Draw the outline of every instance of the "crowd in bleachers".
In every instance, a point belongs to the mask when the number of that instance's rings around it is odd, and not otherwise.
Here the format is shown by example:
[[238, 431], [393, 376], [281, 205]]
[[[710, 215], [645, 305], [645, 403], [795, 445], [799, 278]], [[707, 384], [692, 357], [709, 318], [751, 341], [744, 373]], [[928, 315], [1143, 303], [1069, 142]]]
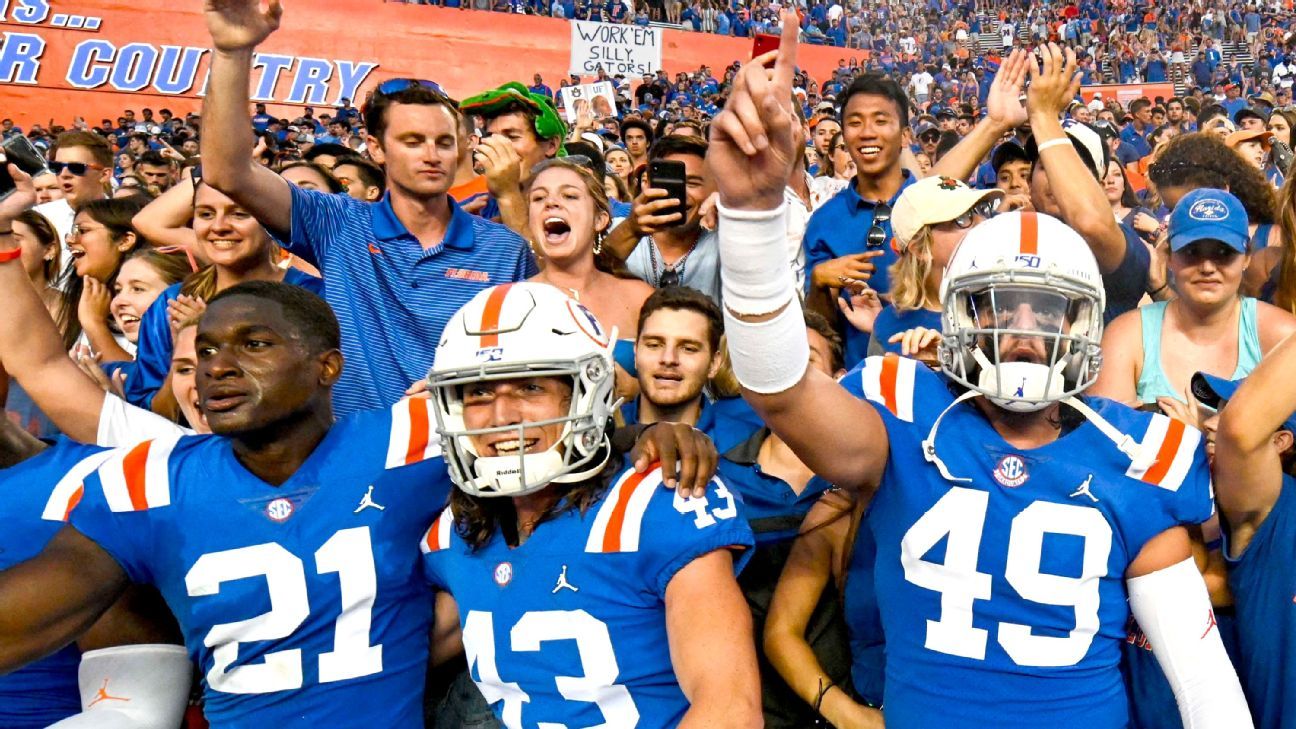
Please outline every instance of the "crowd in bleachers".
[[[114, 119], [0, 125], [8, 177], [0, 177], [0, 425], [0, 514], [17, 527], [0, 533], [0, 672], [0, 727], [162, 726], [215, 726], [540, 726], [897, 726], [1290, 727], [1296, 709], [1296, 619], [1291, 616], [1296, 445], [1296, 200], [1285, 6], [1147, 7], [1121, 3], [808, 6], [799, 38], [866, 50], [818, 80], [795, 68], [793, 12], [765, 6], [475, 3], [473, 9], [682, 24], [718, 33], [784, 32], [781, 51], [722, 69], [547, 81], [539, 74], [455, 100], [432, 79], [385, 79], [361, 101], [279, 115], [248, 99], [251, 51], [278, 27], [280, 9], [246, 0], [208, 11], [214, 62], [201, 114], [131, 107]], [[611, 80], [620, 114], [561, 107], [565, 85]], [[1126, 101], [1083, 88], [1115, 76], [1178, 89]], [[1253, 61], [1224, 58], [1239, 43]]]

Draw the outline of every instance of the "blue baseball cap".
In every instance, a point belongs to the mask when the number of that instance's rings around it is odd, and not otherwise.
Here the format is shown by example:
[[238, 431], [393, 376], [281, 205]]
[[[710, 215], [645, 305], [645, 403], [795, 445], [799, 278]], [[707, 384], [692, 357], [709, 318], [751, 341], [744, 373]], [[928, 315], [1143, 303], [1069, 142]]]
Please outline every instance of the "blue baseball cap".
[[[1232, 398], [1245, 379], [1230, 380], [1203, 372], [1196, 372], [1191, 379], [1191, 392], [1198, 401], [1207, 406], [1218, 410], [1221, 404]], [[1292, 413], [1279, 428], [1296, 434], [1296, 413]]]
[[1171, 250], [1176, 252], [1191, 244], [1201, 240], [1217, 240], [1242, 253], [1248, 252], [1249, 234], [1247, 213], [1238, 198], [1226, 191], [1212, 188], [1199, 188], [1185, 195], [1175, 207], [1169, 218], [1168, 229]]

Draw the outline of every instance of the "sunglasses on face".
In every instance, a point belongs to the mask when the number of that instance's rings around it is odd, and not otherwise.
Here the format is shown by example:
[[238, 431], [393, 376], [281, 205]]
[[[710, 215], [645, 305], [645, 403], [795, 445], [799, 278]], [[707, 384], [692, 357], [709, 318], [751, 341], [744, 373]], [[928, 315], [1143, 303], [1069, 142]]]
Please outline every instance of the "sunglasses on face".
[[85, 163], [75, 162], [67, 163], [52, 161], [48, 163], [49, 169], [56, 175], [61, 174], [65, 169], [73, 175], [78, 176], [84, 176], [91, 170], [101, 170], [105, 168], [101, 165], [93, 163]]
[[892, 214], [892, 208], [886, 204], [877, 204], [874, 209], [873, 223], [867, 234], [866, 241], [866, 248], [872, 250], [880, 249], [886, 243], [888, 236], [887, 231], [883, 226], [888, 223]]
[[992, 218], [997, 212], [999, 201], [997, 200], [992, 201], [988, 200], [979, 203], [955, 218], [946, 222], [953, 223], [958, 229], [966, 229], [971, 227], [976, 217], [980, 217], [984, 219]]

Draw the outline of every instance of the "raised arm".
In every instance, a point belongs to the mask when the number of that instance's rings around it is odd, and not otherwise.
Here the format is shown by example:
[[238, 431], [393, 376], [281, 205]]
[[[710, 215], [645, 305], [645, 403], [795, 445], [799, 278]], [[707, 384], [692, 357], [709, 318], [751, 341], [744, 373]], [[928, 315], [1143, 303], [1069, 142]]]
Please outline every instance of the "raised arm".
[[969, 179], [983, 159], [1000, 141], [1005, 133], [1027, 122], [1027, 111], [1020, 99], [1031, 55], [1021, 49], [1015, 49], [1004, 60], [994, 78], [986, 100], [987, 116], [977, 123], [968, 135], [940, 159], [931, 171], [932, 175], [945, 176], [961, 180]]
[[[76, 440], [92, 444], [96, 440], [100, 413], [105, 395], [102, 389], [85, 375], [67, 355], [55, 325], [17, 259], [0, 263], [0, 298], [5, 302], [0, 308], [0, 360], [9, 376], [19, 381], [32, 399], [63, 433]], [[25, 201], [35, 201], [31, 178], [10, 164], [9, 169], [17, 184], [17, 190], [0, 203], [0, 232], [11, 230], [13, 217], [25, 208]], [[10, 235], [0, 234], [0, 254], [18, 248], [17, 241]]]
[[193, 251], [196, 244], [196, 237], [189, 223], [193, 215], [193, 204], [195, 191], [192, 179], [184, 178], [141, 210], [132, 220], [133, 227], [149, 242], [158, 246], [178, 246]]
[[118, 563], [104, 550], [72, 527], [64, 527], [37, 556], [0, 573], [0, 673], [11, 671], [62, 648], [82, 634], [112, 605], [128, 586], [128, 578]]
[[[726, 326], [731, 360], [747, 400], [767, 423], [817, 475], [843, 487], [869, 492], [877, 485], [888, 456], [889, 440], [881, 418], [869, 404], [856, 399], [829, 376], [808, 366], [809, 350], [801, 304], [787, 263], [784, 188], [794, 163], [795, 142], [791, 87], [796, 59], [796, 14], [786, 12], [780, 49], [752, 60], [740, 70], [725, 109], [713, 122], [707, 162], [720, 194], [719, 236]], [[762, 64], [776, 60], [772, 72]]]
[[1251, 537], [1269, 515], [1282, 489], [1282, 468], [1279, 449], [1272, 445], [1275, 433], [1296, 410], [1296, 387], [1291, 386], [1291, 373], [1296, 370], [1296, 336], [1289, 336], [1266, 356], [1222, 409], [1215, 440], [1215, 458], [1213, 467], [1217, 503], [1231, 530], [1230, 547], [1235, 553], [1245, 548]]
[[263, 12], [260, 0], [204, 0], [204, 12], [213, 44], [208, 90], [202, 105], [202, 137], [203, 179], [249, 211], [264, 225], [274, 231], [284, 233], [290, 231], [292, 205], [289, 184], [278, 175], [253, 160], [253, 138], [248, 110], [251, 64], [255, 48], [278, 28], [282, 13], [279, 0], [270, 0]]
[[[1080, 75], [1077, 70], [1074, 50], [1068, 48], [1064, 51], [1055, 44], [1040, 47], [1042, 69], [1032, 61], [1028, 65], [1031, 82], [1028, 92], [1028, 114], [1034, 137], [1040, 149], [1039, 160], [1048, 178], [1063, 221], [1078, 232], [1089, 245], [1104, 275], [1115, 271], [1125, 258], [1126, 246], [1125, 237], [1111, 212], [1111, 208], [1101, 184], [1079, 156], [1062, 128], [1058, 117], [1078, 92]], [[1049, 145], [1053, 140], [1064, 140], [1064, 144]]]

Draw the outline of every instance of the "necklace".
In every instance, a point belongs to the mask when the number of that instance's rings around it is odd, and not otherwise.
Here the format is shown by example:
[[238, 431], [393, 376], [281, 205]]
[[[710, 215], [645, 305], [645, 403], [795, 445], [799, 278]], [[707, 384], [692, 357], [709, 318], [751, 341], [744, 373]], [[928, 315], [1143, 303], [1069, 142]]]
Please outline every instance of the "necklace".
[[650, 247], [648, 251], [654, 280], [654, 288], [659, 288], [680, 285], [684, 278], [686, 261], [695, 249], [698, 241], [695, 240], [688, 250], [674, 264], [666, 265], [663, 255], [662, 269], [659, 273], [657, 266], [657, 247], [655, 241], [650, 240]]

